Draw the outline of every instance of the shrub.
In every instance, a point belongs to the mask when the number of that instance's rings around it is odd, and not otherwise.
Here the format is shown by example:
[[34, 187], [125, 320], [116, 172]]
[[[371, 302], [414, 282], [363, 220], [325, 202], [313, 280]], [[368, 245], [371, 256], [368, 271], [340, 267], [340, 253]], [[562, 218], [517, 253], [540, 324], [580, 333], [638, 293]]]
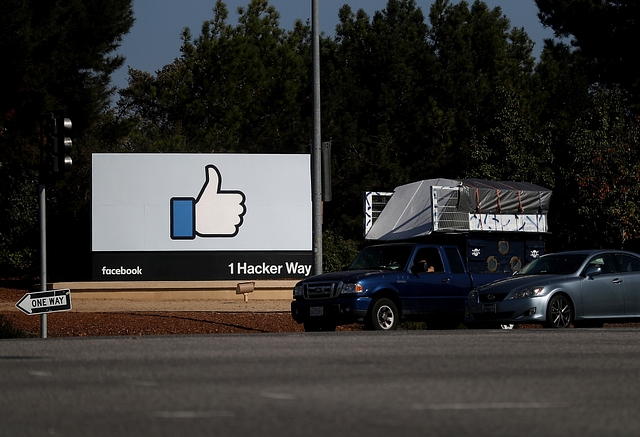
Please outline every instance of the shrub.
[[28, 338], [35, 337], [35, 335], [23, 329], [14, 327], [9, 320], [8, 321], [4, 315], [0, 315], [0, 339], [15, 338]]

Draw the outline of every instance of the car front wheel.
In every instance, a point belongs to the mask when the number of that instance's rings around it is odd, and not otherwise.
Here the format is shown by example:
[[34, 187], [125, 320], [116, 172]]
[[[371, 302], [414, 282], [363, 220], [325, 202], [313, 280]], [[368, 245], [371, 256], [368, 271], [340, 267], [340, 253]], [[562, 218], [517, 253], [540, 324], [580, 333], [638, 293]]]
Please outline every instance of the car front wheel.
[[548, 304], [546, 322], [545, 327], [550, 328], [568, 328], [572, 322], [573, 312], [571, 303], [567, 297], [563, 295], [555, 295]]
[[399, 322], [399, 314], [396, 305], [392, 300], [386, 298], [382, 298], [375, 301], [370, 316], [369, 325], [374, 330], [395, 330]]

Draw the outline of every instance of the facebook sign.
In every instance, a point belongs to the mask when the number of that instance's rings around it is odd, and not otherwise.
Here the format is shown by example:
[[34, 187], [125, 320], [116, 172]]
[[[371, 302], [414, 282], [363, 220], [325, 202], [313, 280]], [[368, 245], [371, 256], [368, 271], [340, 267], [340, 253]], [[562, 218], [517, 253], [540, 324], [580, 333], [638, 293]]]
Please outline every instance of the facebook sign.
[[105, 281], [130, 280], [206, 280], [288, 279], [308, 276], [313, 261], [312, 248], [312, 211], [309, 155], [191, 154], [94, 154], [92, 158], [92, 227], [93, 279]]

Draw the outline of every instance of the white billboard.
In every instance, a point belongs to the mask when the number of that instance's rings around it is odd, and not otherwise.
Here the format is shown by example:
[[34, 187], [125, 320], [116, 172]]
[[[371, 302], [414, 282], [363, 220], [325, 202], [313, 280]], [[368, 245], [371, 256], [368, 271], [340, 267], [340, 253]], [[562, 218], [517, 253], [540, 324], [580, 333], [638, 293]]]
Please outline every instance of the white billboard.
[[[310, 156], [305, 154], [95, 154], [92, 158], [92, 248], [94, 255], [94, 278], [104, 278], [104, 273], [117, 270], [134, 271], [138, 266], [107, 265], [106, 259], [128, 259], [130, 265], [133, 253], [143, 259], [153, 258], [152, 254], [160, 253], [165, 261], [178, 258], [167, 257], [167, 252], [202, 252], [224, 254], [238, 252], [232, 257], [235, 263], [239, 253], [253, 253], [256, 264], [262, 259], [259, 254], [290, 253], [303, 254], [306, 261], [312, 249], [312, 218]], [[238, 266], [229, 261], [230, 270], [238, 270]], [[261, 270], [278, 271], [277, 267]], [[223, 263], [229, 260], [223, 257], [219, 262]]]

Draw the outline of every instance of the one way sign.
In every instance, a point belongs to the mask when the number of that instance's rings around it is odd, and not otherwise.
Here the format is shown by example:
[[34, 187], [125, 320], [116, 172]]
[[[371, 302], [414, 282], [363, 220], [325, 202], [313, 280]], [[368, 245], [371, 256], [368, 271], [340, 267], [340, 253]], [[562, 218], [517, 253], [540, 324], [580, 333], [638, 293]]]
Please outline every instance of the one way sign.
[[50, 290], [25, 294], [15, 306], [22, 311], [29, 315], [71, 310], [71, 304], [70, 289], [62, 289], [60, 290]]

